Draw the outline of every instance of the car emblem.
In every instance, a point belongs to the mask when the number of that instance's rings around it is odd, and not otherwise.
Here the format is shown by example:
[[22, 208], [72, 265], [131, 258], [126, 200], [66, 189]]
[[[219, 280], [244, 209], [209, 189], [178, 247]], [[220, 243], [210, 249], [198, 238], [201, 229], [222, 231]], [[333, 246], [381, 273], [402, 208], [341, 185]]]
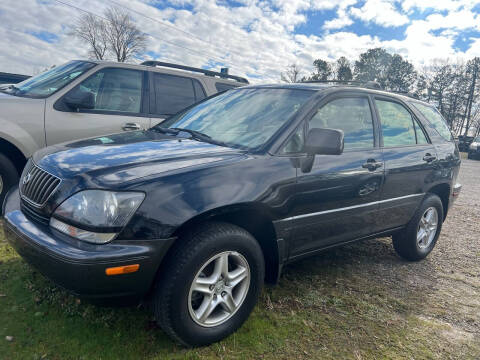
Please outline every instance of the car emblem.
[[30, 172], [28, 174], [23, 177], [22, 184], [25, 185], [30, 181], [32, 176]]

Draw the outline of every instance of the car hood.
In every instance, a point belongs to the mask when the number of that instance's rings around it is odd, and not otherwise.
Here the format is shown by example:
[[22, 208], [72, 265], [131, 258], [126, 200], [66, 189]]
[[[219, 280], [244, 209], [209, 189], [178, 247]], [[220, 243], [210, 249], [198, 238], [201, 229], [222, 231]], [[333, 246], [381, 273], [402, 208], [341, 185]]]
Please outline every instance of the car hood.
[[154, 131], [146, 130], [109, 135], [52, 146], [38, 151], [34, 156], [34, 162], [43, 169], [63, 179], [71, 178], [80, 175], [95, 178], [95, 182], [104, 185], [111, 185], [128, 182], [136, 179], [167, 172], [199, 166], [209, 163], [223, 161], [243, 157], [244, 151], [189, 139], [160, 134]]

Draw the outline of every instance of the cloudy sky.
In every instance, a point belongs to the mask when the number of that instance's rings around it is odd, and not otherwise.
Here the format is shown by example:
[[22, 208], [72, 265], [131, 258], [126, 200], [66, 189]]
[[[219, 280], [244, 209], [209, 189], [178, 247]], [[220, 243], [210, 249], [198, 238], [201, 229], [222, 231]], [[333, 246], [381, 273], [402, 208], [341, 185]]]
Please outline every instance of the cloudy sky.
[[101, 15], [105, 8], [114, 5], [121, 6], [130, 13], [141, 29], [148, 34], [148, 51], [145, 58], [150, 58], [208, 68], [230, 67], [232, 74], [247, 75], [252, 82], [278, 81], [280, 72], [289, 64], [296, 63], [306, 72], [310, 72], [313, 60], [317, 58], [333, 60], [341, 56], [353, 59], [369, 48], [382, 46], [391, 52], [397, 52], [417, 65], [428, 63], [436, 58], [467, 59], [480, 55], [480, 0], [268, 0], [264, 1], [244, 0], [173, 0], [169, 1], [151, 0], [0, 0], [0, 71], [29, 74], [37, 73], [46, 67], [76, 58], [87, 58], [88, 49], [69, 35], [72, 24], [86, 11]]

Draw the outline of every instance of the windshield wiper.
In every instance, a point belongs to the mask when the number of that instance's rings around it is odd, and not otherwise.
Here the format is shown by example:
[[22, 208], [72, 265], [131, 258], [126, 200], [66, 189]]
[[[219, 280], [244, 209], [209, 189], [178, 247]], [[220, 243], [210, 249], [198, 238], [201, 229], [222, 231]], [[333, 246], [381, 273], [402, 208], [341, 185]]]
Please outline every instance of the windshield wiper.
[[9, 86], [0, 86], [0, 90], [1, 92], [5, 92], [6, 93], [11, 92], [15, 90], [19, 90], [18, 89], [16, 86], [12, 85], [7, 85]]
[[180, 131], [168, 128], [158, 127], [154, 127], [150, 129], [156, 131], [166, 134], [171, 135], [172, 135], [176, 136], [179, 132]]
[[223, 146], [228, 146], [223, 142], [212, 139], [211, 136], [210, 136], [199, 131], [190, 129], [182, 128], [170, 128], [171, 130], [175, 130], [179, 132], [185, 132], [189, 133], [192, 137], [193, 139], [218, 145]]

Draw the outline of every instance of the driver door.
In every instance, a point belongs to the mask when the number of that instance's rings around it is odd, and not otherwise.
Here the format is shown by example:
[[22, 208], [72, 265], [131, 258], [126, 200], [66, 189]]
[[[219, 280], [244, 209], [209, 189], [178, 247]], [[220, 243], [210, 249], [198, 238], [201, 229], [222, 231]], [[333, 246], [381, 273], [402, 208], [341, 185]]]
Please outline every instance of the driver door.
[[[145, 71], [111, 67], [113, 68], [103, 68], [96, 72], [59, 98], [47, 99], [45, 118], [46, 141], [48, 146], [62, 142], [130, 130], [146, 129], [150, 127], [150, 119], [147, 113], [147, 103], [146, 88], [148, 84]], [[74, 92], [80, 94], [88, 92], [93, 94], [94, 103], [92, 109], [73, 109], [65, 103], [64, 98]]]
[[292, 258], [340, 243], [360, 238], [374, 233], [376, 229], [375, 222], [378, 215], [378, 203], [384, 178], [383, 155], [378, 143], [378, 134], [372, 111], [373, 107], [368, 97], [351, 95], [335, 98], [320, 107], [308, 123], [308, 129], [317, 128], [343, 129], [345, 146], [342, 155], [316, 155], [310, 171], [298, 169], [296, 198], [294, 216], [290, 219], [294, 228], [290, 252]]

